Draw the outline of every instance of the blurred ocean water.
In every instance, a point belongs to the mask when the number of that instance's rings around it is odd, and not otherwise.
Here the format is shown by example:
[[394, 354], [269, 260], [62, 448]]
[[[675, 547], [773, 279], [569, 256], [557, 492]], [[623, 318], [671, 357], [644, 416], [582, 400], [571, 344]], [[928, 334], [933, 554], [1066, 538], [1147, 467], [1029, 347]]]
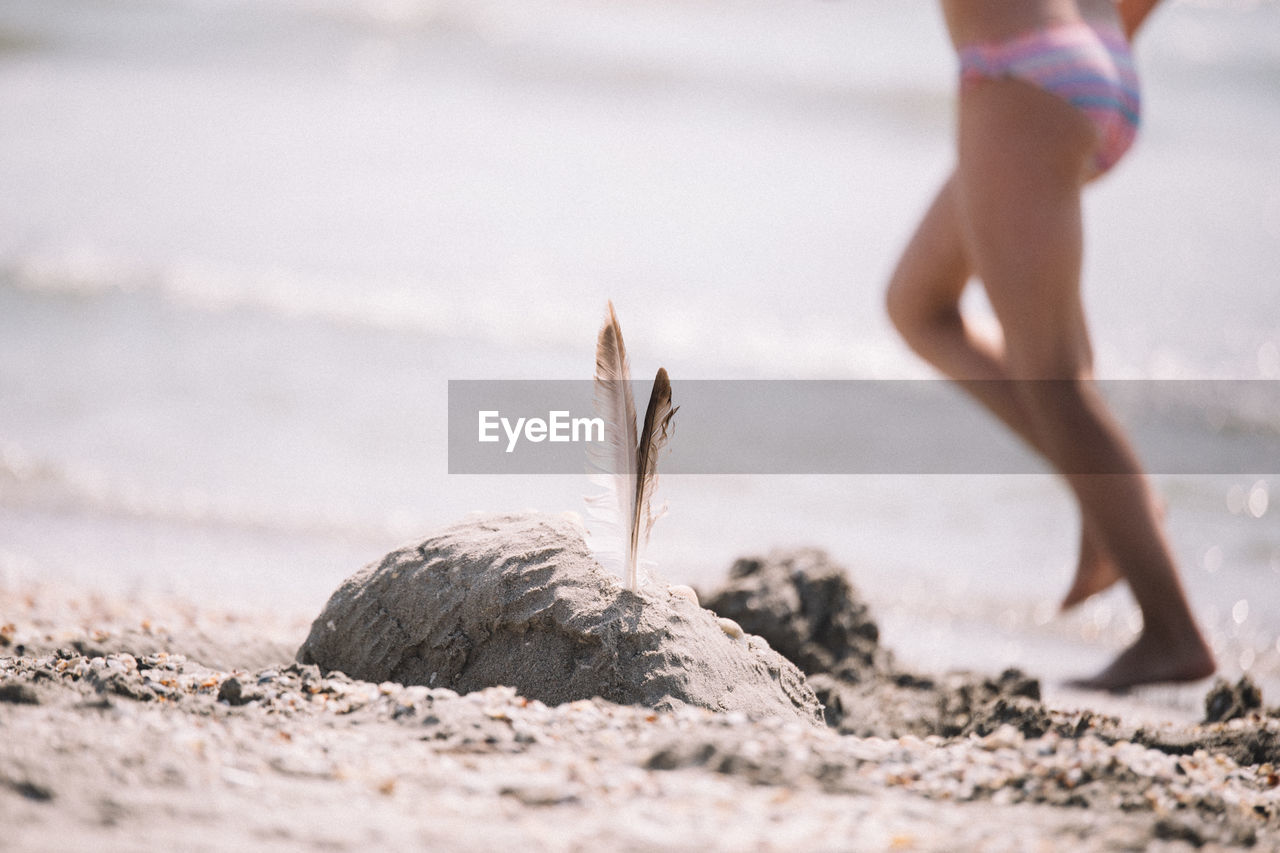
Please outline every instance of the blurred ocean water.
[[[12, 0], [0, 7], [0, 581], [57, 576], [100, 585], [317, 608], [340, 578], [409, 537], [478, 509], [581, 510], [586, 477], [460, 477], [447, 474], [445, 408], [448, 379], [588, 378], [605, 299], [617, 305], [638, 375], [663, 365], [678, 378], [916, 378], [930, 375], [894, 338], [881, 309], [883, 283], [916, 218], [949, 168], [954, 65], [933, 3], [616, 0], [132, 0]], [[1086, 292], [1103, 377], [1280, 379], [1280, 40], [1280, 2], [1169, 2], [1138, 45], [1148, 110], [1138, 149], [1089, 196]], [[1056, 678], [1099, 664], [1138, 627], [1127, 593], [1110, 593], [1067, 620], [1052, 614], [1073, 560], [1075, 518], [1064, 490], [1049, 477], [667, 477], [662, 487], [673, 508], [655, 532], [654, 552], [672, 579], [711, 584], [736, 555], [780, 545], [820, 544], [852, 567], [904, 657], [932, 666], [1024, 663]], [[1170, 528], [1193, 599], [1230, 673], [1280, 677], [1280, 479], [1273, 468], [1250, 476], [1161, 477]]]

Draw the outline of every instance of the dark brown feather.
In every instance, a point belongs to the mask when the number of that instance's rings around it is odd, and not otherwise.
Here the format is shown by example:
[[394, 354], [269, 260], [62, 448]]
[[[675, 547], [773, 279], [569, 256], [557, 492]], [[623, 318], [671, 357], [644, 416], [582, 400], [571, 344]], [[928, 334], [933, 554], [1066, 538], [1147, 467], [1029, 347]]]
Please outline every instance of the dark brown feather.
[[650, 510], [651, 498], [656, 489], [657, 473], [657, 460], [669, 437], [671, 421], [678, 407], [672, 407], [672, 392], [669, 377], [664, 368], [658, 368], [637, 447], [637, 473], [634, 521], [631, 536], [633, 552], [637, 552], [642, 539], [647, 541], [654, 519]]

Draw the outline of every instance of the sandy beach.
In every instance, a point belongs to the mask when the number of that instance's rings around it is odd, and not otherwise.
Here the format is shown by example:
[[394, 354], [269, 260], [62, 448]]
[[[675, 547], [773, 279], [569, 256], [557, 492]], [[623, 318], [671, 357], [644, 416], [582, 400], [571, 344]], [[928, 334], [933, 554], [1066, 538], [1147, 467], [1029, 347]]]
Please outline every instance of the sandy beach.
[[[901, 342], [884, 309], [884, 286], [910, 231], [954, 161], [955, 58], [936, 2], [770, 0], [137, 0], [10, 0], [0, 4], [0, 110], [15, 117], [0, 135], [0, 586], [0, 850], [1102, 850], [1280, 848], [1280, 478], [1273, 465], [1212, 465], [1279, 438], [1280, 406], [1223, 404], [1217, 380], [1279, 384], [1280, 138], [1280, 2], [1165, 2], [1138, 47], [1149, 108], [1137, 150], [1088, 197], [1085, 286], [1101, 377], [1181, 392], [1166, 410], [1133, 403], [1119, 419], [1154, 428], [1155, 449], [1190, 466], [1153, 475], [1187, 592], [1226, 682], [1143, 689], [1121, 697], [1065, 689], [1135, 640], [1142, 616], [1122, 585], [1060, 615], [1078, 547], [1078, 519], [1064, 485], [1049, 473], [915, 471], [687, 474], [664, 470], [659, 499], [670, 506], [647, 553], [681, 592], [622, 593], [562, 541], [485, 558], [427, 547], [422, 537], [473, 510], [582, 511], [589, 486], [577, 462], [559, 473], [462, 474], [451, 472], [450, 383], [590, 379], [603, 306], [616, 304], [638, 378], [664, 367], [673, 381], [914, 381], [935, 375]], [[678, 436], [717, 408], [675, 390]], [[858, 411], [867, 423], [933, 422], [913, 408]], [[440, 566], [454, 567], [452, 586], [434, 588]]]
[[[683, 850], [997, 850], [1280, 849], [1280, 709], [1268, 710], [1246, 684], [1220, 687], [1205, 711], [1222, 722], [1157, 724], [1043, 702], [1038, 680], [1017, 670], [996, 674], [907, 672], [876, 641], [874, 616], [822, 553], [807, 551], [742, 560], [721, 589], [704, 595], [746, 623], [772, 611], [774, 647], [827, 670], [808, 679], [826, 706], [826, 726], [796, 713], [718, 712], [690, 704], [666, 710], [586, 698], [550, 705], [498, 684], [462, 694], [446, 687], [367, 682], [293, 660], [313, 615], [270, 607], [235, 612], [172, 598], [130, 599], [48, 584], [0, 589], [0, 609], [10, 621], [0, 635], [0, 808], [9, 849], [386, 849]], [[822, 587], [826, 609], [778, 610], [778, 602]], [[514, 548], [502, 561], [507, 582], [533, 564]], [[749, 633], [738, 643], [744, 656], [766, 641]]]

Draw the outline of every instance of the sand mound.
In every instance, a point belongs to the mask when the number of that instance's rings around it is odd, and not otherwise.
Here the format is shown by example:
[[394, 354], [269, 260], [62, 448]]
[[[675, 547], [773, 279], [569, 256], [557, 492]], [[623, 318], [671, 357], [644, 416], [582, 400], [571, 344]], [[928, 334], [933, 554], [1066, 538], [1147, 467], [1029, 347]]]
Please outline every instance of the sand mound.
[[765, 558], [742, 558], [732, 565], [726, 584], [705, 600], [706, 607], [739, 623], [745, 630], [765, 638], [770, 645], [809, 674], [828, 673], [848, 681], [862, 681], [890, 665], [888, 655], [879, 645], [879, 632], [869, 610], [849, 580], [846, 572], [819, 549], [804, 549], [793, 551], [775, 551]]
[[826, 722], [846, 734], [891, 738], [905, 735], [954, 737], [969, 734], [986, 735], [1007, 724], [1032, 738], [1051, 728], [1048, 713], [1040, 701], [1039, 682], [1015, 669], [1007, 670], [997, 678], [971, 673], [950, 673], [943, 676], [923, 675], [902, 669], [879, 641], [879, 631], [868, 606], [848, 577], [847, 571], [821, 550], [808, 548], [737, 560], [723, 587], [705, 598], [708, 607], [760, 635], [805, 672], [824, 709]]
[[821, 722], [821, 708], [800, 671], [758, 637], [726, 635], [715, 615], [676, 595], [627, 592], [589, 555], [581, 526], [570, 516], [521, 514], [478, 516], [390, 554], [347, 579], [331, 597], [299, 651], [298, 660], [367, 681], [445, 687], [464, 693], [498, 685], [514, 686], [522, 696], [554, 704], [597, 696], [621, 704], [639, 704], [662, 709], [691, 705], [714, 710], [741, 711], [753, 718], [785, 716]]
[[1217, 679], [1205, 698], [1205, 723], [1225, 722], [1231, 720], [1245, 718], [1251, 713], [1262, 710], [1262, 694], [1260, 689], [1246, 674], [1234, 685], [1222, 678]]

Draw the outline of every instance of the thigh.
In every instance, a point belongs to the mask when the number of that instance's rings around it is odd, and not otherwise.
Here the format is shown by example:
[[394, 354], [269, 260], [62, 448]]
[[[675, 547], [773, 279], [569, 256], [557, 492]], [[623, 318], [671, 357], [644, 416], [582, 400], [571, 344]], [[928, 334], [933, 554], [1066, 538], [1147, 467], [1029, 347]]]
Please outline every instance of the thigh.
[[966, 254], [983, 284], [1004, 332], [1008, 367], [1012, 378], [1075, 378], [1089, 371], [1090, 354], [1080, 295], [1082, 248], [1081, 191], [1097, 138], [1086, 116], [1059, 98], [1017, 79], [997, 79], [966, 88], [961, 98], [958, 140], [957, 201]]

